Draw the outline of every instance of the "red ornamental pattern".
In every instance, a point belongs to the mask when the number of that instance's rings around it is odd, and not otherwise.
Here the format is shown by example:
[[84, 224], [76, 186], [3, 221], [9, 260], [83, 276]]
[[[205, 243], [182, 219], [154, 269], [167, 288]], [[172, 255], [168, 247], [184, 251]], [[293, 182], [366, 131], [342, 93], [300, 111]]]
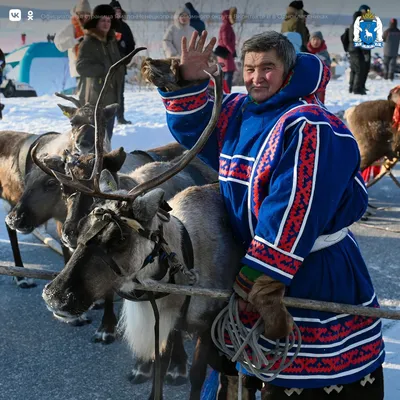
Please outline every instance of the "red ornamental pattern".
[[177, 98], [171, 98], [173, 99], [165, 98], [162, 99], [165, 107], [168, 111], [173, 112], [179, 112], [192, 111], [197, 109], [204, 105], [208, 101], [208, 96], [206, 91], [202, 92], [202, 93], [194, 95]]
[[243, 95], [237, 95], [233, 100], [228, 102], [223, 108], [219, 117], [216, 128], [218, 144], [219, 148], [219, 152], [221, 152], [223, 145], [228, 125], [230, 119], [235, 111], [238, 104], [246, 95], [242, 94]]
[[257, 241], [257, 239], [253, 239], [251, 243], [247, 252], [247, 255], [251, 256], [262, 262], [293, 276], [297, 271], [300, 267], [302, 262], [289, 256], [284, 254], [279, 251], [272, 248], [261, 242]]
[[[359, 366], [364, 365], [377, 358], [382, 349], [382, 339], [377, 339], [377, 340], [359, 347], [352, 349], [337, 356], [329, 357], [297, 357], [293, 363], [282, 372], [282, 375], [294, 375], [298, 374], [305, 375], [310, 375], [310, 379], [314, 373], [315, 375], [339, 373], [348, 370], [355, 369]], [[277, 368], [279, 364], [278, 363], [273, 366], [272, 371]]]
[[230, 160], [220, 157], [220, 161], [219, 174], [221, 177], [228, 178], [228, 177], [243, 181], [247, 183], [250, 179], [252, 168], [252, 162], [247, 160], [239, 159], [235, 159]]
[[265, 191], [269, 184], [271, 176], [279, 160], [276, 160], [276, 151], [284, 135], [284, 127], [296, 119], [295, 117], [301, 118], [305, 116], [309, 118], [313, 116], [325, 116], [329, 114], [318, 105], [307, 105], [294, 108], [282, 116], [274, 127], [264, 151], [264, 152], [258, 163], [256, 173], [252, 185], [252, 196], [255, 216], [258, 218], [260, 207], [266, 195]]
[[303, 131], [303, 139], [300, 150], [297, 168], [297, 177], [296, 190], [294, 200], [290, 210], [279, 242], [278, 247], [286, 251], [291, 252], [302, 225], [305, 215], [310, 204], [311, 196], [313, 185], [313, 178], [316, 166], [315, 161], [317, 141], [317, 128], [315, 125], [305, 124]]

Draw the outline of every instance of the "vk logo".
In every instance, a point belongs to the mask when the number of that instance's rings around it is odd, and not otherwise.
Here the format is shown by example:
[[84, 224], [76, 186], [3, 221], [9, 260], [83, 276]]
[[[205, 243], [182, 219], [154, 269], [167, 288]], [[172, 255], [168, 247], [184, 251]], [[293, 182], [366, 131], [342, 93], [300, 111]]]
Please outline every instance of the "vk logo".
[[9, 20], [14, 22], [18, 22], [21, 21], [21, 14], [22, 14], [20, 9], [10, 9], [9, 12]]

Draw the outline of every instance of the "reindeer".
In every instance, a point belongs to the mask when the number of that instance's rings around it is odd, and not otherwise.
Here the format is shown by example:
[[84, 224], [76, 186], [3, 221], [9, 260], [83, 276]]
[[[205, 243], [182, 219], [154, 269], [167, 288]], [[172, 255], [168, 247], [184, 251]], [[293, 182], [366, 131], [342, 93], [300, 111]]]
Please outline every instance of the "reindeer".
[[[6, 131], [0, 133], [0, 196], [14, 208], [6, 219], [6, 225], [12, 247], [15, 265], [23, 268], [23, 264], [19, 249], [16, 231], [28, 233], [52, 217], [53, 212], [56, 219], [62, 219], [66, 211], [58, 204], [48, 204], [50, 200], [59, 194], [59, 185], [55, 179], [45, 174], [31, 162], [31, 150], [36, 145], [39, 153], [49, 152], [60, 155], [65, 149], [72, 151], [77, 151], [80, 142], [87, 142], [86, 136], [91, 133], [86, 129], [91, 127], [84, 123], [86, 108], [74, 113], [74, 118], [71, 122], [72, 129], [63, 135], [56, 132], [49, 132], [42, 135], [35, 135], [22, 132]], [[15, 278], [17, 285], [22, 288], [28, 288], [36, 286], [32, 279], [20, 278]], [[114, 114], [117, 108], [114, 104], [104, 109], [104, 117], [108, 118]], [[57, 93], [55, 94], [61, 98], [78, 103], [74, 98]], [[29, 193], [31, 197], [31, 203], [26, 205], [25, 202], [21, 203], [25, 198], [24, 194]], [[68, 252], [63, 249], [65, 259], [68, 259]], [[59, 105], [62, 110], [66, 112], [65, 106]]]
[[[61, 147], [68, 147], [69, 138], [68, 135], [62, 135], [56, 132], [50, 132], [40, 135], [36, 135], [23, 132], [9, 131], [4, 131], [0, 133], [0, 195], [2, 199], [9, 203], [12, 207], [16, 205], [21, 198], [27, 178], [33, 171], [39, 169], [32, 162], [30, 155], [33, 146], [36, 145], [39, 152], [50, 150], [56, 152]], [[18, 244], [18, 240], [16, 231], [6, 223], [7, 231], [9, 236], [14, 258], [15, 266], [24, 267], [20, 253]], [[19, 288], [30, 288], [36, 286], [32, 279], [22, 278], [14, 278]], [[40, 208], [44, 209], [47, 203], [41, 203]]]
[[[96, 146], [95, 164], [89, 180], [79, 180], [74, 175], [68, 176], [53, 170], [53, 174], [62, 182], [81, 192], [104, 200], [95, 202], [89, 215], [82, 219], [79, 226], [78, 246], [69, 262], [57, 278], [44, 288], [43, 297], [48, 307], [67, 316], [83, 313], [96, 299], [103, 297], [109, 290], [115, 289], [123, 297], [133, 301], [141, 295], [132, 289], [132, 282], [143, 282], [149, 279], [187, 283], [195, 275], [188, 270], [191, 266], [186, 253], [192, 253], [194, 266], [198, 275], [197, 284], [208, 287], [231, 288], [240, 265], [241, 251], [232, 234], [217, 184], [189, 188], [179, 193], [170, 200], [172, 211], [165, 205], [164, 192], [161, 188], [151, 190], [181, 170], [203, 145], [215, 127], [222, 101], [221, 75], [215, 85], [216, 95], [212, 117], [201, 138], [191, 151], [167, 171], [127, 192], [118, 188], [117, 182], [109, 172], [101, 171], [103, 155], [100, 146]], [[205, 356], [210, 350], [210, 328], [212, 320], [223, 305], [219, 300], [204, 298], [187, 298], [177, 295], [169, 295], [156, 300], [160, 315], [160, 343], [163, 360], [168, 360], [172, 350], [171, 332], [184, 329], [198, 333], [200, 339], [196, 353], [204, 356], [190, 374], [192, 386], [191, 399], [200, 399], [201, 384], [206, 372]], [[151, 308], [147, 302], [124, 301], [122, 325], [125, 337], [136, 355], [143, 360], [151, 360], [154, 356], [154, 337], [151, 333], [154, 320], [151, 316]], [[184, 261], [177, 270], [166, 267], [164, 262], [176, 258]], [[100, 134], [95, 140], [99, 144], [105, 128], [95, 125]], [[167, 363], [163, 362], [161, 376], [165, 375]], [[154, 384], [150, 399], [155, 397]]]
[[[176, 160], [169, 162], [155, 162], [146, 164], [127, 174], [116, 175], [125, 161], [126, 153], [120, 148], [104, 155], [103, 164], [103, 170], [109, 171], [113, 177], [113, 182], [108, 184], [114, 187], [114, 180], [119, 183], [120, 188], [128, 190], [157, 176], [168, 169]], [[62, 230], [62, 239], [65, 245], [72, 249], [77, 248], [77, 227], [80, 220], [87, 215], [93, 202], [93, 198], [77, 192], [65, 185], [63, 191], [68, 211]], [[203, 163], [200, 159], [195, 159], [181, 172], [162, 184], [167, 200], [177, 193], [190, 186], [203, 185], [217, 180], [217, 173]], [[68, 171], [69, 175], [81, 179], [86, 179], [90, 177], [94, 162], [94, 154], [77, 156], [69, 155], [65, 161], [60, 157], [44, 157], [39, 162], [61, 173]], [[104, 314], [101, 325], [95, 333], [94, 340], [108, 343], [114, 340], [114, 332], [116, 321], [112, 306], [113, 292], [106, 295]], [[175, 344], [172, 356], [172, 362], [166, 378], [175, 384], [182, 382], [186, 379], [186, 357], [183, 344], [179, 345]], [[130, 380], [134, 383], [140, 383], [151, 377], [152, 369], [152, 363], [136, 363], [130, 375]], [[176, 334], [174, 341], [182, 343], [182, 338]]]
[[391, 90], [387, 100], [381, 100], [367, 101], [346, 110], [344, 117], [358, 144], [361, 156], [361, 162], [360, 169], [363, 170], [368, 167], [381, 158], [386, 157], [389, 159], [398, 158], [400, 154], [400, 126], [395, 124], [395, 119], [400, 116], [395, 117], [395, 111], [400, 109], [400, 87], [398, 86]]
[[[62, 187], [53, 175], [46, 174], [40, 168], [36, 167], [31, 169], [25, 180], [25, 188], [17, 203], [8, 215], [6, 219], [8, 227], [26, 234], [53, 218], [57, 223], [57, 229], [61, 239], [65, 263], [69, 259], [72, 246], [68, 239], [74, 229], [68, 216], [68, 204], [70, 204], [70, 192], [64, 193]], [[60, 96], [72, 102], [76, 107], [58, 105], [66, 116], [70, 119], [72, 128], [69, 134], [72, 142], [69, 148], [65, 147], [67, 154], [75, 153], [88, 154], [94, 150], [94, 106], [89, 104], [82, 106], [75, 98], [58, 94]], [[145, 151], [135, 151], [124, 156], [124, 163], [117, 168], [125, 172], [132, 171], [139, 167], [156, 160], [165, 161], [170, 160], [182, 154], [185, 149], [177, 143], [172, 143], [167, 145]], [[116, 318], [113, 311], [112, 297], [106, 299], [102, 323], [95, 333], [92, 340], [105, 344], [112, 343], [115, 339]], [[195, 184], [202, 184], [217, 179], [217, 174], [198, 160], [196, 166], [189, 166], [190, 172], [196, 177]], [[75, 326], [80, 326], [90, 322], [86, 315], [71, 319], [63, 319], [60, 315], [54, 314], [57, 319]], [[103, 123], [113, 116], [117, 108], [116, 104], [105, 108]], [[104, 146], [108, 151], [111, 146], [107, 136], [104, 140]], [[64, 153], [61, 147], [56, 154]], [[54, 154], [50, 149], [45, 153]], [[62, 226], [66, 221], [65, 230]], [[183, 185], [180, 190], [189, 185]], [[146, 179], [145, 172], [142, 179]], [[188, 179], [191, 184], [194, 180]]]

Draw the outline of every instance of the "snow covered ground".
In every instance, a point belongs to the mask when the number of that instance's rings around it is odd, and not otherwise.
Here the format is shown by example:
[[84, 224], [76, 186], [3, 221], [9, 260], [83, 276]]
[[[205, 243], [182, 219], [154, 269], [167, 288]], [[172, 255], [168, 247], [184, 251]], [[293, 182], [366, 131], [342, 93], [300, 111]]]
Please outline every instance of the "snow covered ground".
[[[157, 91], [151, 89], [128, 86], [125, 93], [126, 109], [126, 118], [132, 121], [132, 125], [116, 126], [114, 132], [113, 147], [123, 146], [128, 150], [149, 148], [153, 146], [160, 145], [172, 140], [171, 136], [166, 125], [165, 110]], [[5, 98], [1, 100], [6, 106], [3, 112], [3, 119], [0, 123], [0, 130], [10, 129], [38, 134], [51, 130], [62, 132], [68, 130], [69, 122], [57, 106], [57, 103], [72, 105], [71, 104], [53, 95], [46, 95], [35, 98]], [[334, 113], [366, 100], [385, 99], [393, 86], [400, 84], [399, 80], [394, 83], [380, 79], [370, 80], [366, 83], [369, 91], [367, 96], [348, 94], [348, 85], [344, 76], [336, 80], [332, 80], [327, 87], [326, 104]], [[233, 87], [234, 91], [245, 92], [245, 87]]]
[[[164, 144], [173, 140], [166, 125], [164, 108], [157, 91], [145, 88], [140, 89], [128, 87], [126, 93], [126, 118], [132, 121], [132, 125], [116, 126], [113, 139], [113, 148], [123, 146], [126, 150], [145, 149]], [[38, 134], [53, 130], [61, 132], [67, 131], [69, 127], [69, 121], [57, 107], [57, 103], [70, 104], [52, 95], [48, 95], [30, 99], [16, 98], [0, 99], [6, 106], [3, 115], [3, 119], [0, 123], [0, 130], [13, 130], [24, 131]], [[355, 232], [368, 261], [375, 284], [380, 287], [377, 291], [392, 300], [398, 300], [398, 257], [393, 252], [397, 251], [400, 235], [395, 233], [391, 235], [392, 242], [384, 241], [390, 234], [378, 232], [371, 235], [371, 229], [355, 228]], [[332, 81], [328, 86], [326, 101], [328, 108], [334, 112], [345, 109], [362, 101], [386, 98], [389, 91], [393, 86], [400, 84], [399, 80], [391, 82], [380, 80], [371, 80], [366, 83], [369, 91], [367, 96], [349, 95], [347, 83], [343, 77], [338, 80]], [[385, 366], [386, 392], [385, 400], [398, 400], [400, 396], [400, 322], [385, 322], [384, 333], [386, 343], [387, 355]], [[379, 261], [369, 243], [376, 243], [377, 237], [389, 246], [386, 252], [379, 248], [379, 258], [385, 257], [391, 252], [391, 263], [386, 263], [383, 267], [379, 266]], [[371, 190], [372, 200], [375, 195], [386, 196], [392, 196], [392, 205], [398, 205], [399, 194], [393, 188], [388, 181], [381, 192]], [[0, 244], [8, 246], [6, 234], [3, 224], [0, 224]], [[0, 208], [1, 217], [4, 218], [4, 209], [1, 203]], [[380, 273], [384, 274], [383, 283], [379, 283]], [[244, 92], [244, 87], [238, 87], [233, 90]], [[397, 225], [399, 225], [400, 218], [395, 216]], [[21, 241], [30, 241], [25, 236]], [[382, 196], [378, 199], [382, 204]], [[400, 171], [396, 171], [398, 178]], [[14, 291], [9, 287], [10, 293]], [[389, 270], [383, 270], [387, 266]], [[63, 327], [57, 329], [63, 331]]]

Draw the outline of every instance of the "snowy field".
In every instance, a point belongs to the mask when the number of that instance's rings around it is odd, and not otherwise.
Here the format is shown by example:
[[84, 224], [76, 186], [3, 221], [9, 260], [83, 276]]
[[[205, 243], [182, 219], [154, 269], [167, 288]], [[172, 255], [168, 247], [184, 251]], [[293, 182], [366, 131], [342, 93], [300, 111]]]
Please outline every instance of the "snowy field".
[[[113, 147], [123, 146], [127, 150], [144, 149], [164, 144], [173, 140], [166, 125], [165, 110], [157, 91], [146, 88], [139, 89], [129, 85], [125, 92], [126, 106], [126, 118], [132, 121], [132, 125], [115, 126], [113, 140]], [[6, 105], [3, 114], [3, 119], [0, 123], [0, 130], [18, 130], [38, 134], [52, 130], [63, 132], [69, 130], [69, 122], [57, 106], [57, 103], [72, 105], [70, 103], [53, 95], [46, 95], [36, 98], [4, 98], [0, 100]], [[400, 84], [399, 80], [392, 82], [379, 79], [367, 81], [367, 87], [369, 91], [367, 96], [348, 94], [348, 84], [342, 76], [340, 79], [331, 81], [327, 87], [326, 102], [327, 107], [333, 112], [346, 109], [363, 101], [379, 99], [386, 99], [390, 89], [396, 85]], [[245, 92], [245, 87], [233, 87], [234, 91]]]
[[[78, 329], [65, 326], [53, 320], [47, 311], [40, 297], [42, 282], [38, 288], [22, 292], [16, 289], [9, 278], [0, 276], [0, 336], [9, 338], [0, 345], [0, 358], [5, 361], [0, 364], [0, 399], [90, 399], [144, 399], [149, 388], [141, 386], [133, 389], [124, 377], [131, 363], [128, 349], [120, 342], [107, 347], [90, 344], [88, 340], [96, 327], [92, 325]], [[132, 121], [132, 125], [115, 126], [113, 140], [113, 148], [122, 146], [127, 150], [146, 149], [173, 141], [166, 125], [165, 111], [157, 91], [128, 87], [126, 93], [126, 118]], [[380, 299], [399, 300], [398, 248], [400, 234], [379, 231], [356, 225], [354, 230], [370, 269]], [[38, 134], [52, 130], [63, 132], [69, 130], [69, 121], [57, 107], [57, 103], [70, 104], [52, 95], [35, 98], [16, 98], [0, 99], [6, 106], [0, 126], [0, 130], [17, 130]], [[400, 79], [393, 83], [381, 80], [368, 80], [368, 96], [349, 95], [347, 82], [342, 78], [331, 82], [328, 86], [326, 101], [328, 108], [334, 112], [345, 109], [362, 101], [386, 98], [389, 91], [393, 86], [400, 84]], [[384, 330], [387, 352], [385, 367], [386, 400], [400, 400], [400, 322], [385, 322]], [[41, 265], [51, 269], [62, 267], [61, 257], [42, 246], [32, 235], [21, 236], [23, 258], [28, 266], [35, 268]], [[389, 179], [385, 179], [370, 191], [371, 200], [377, 205], [390, 206], [393, 212], [388, 217], [382, 212], [381, 223], [387, 222], [400, 229], [400, 217], [398, 212], [400, 203], [400, 193]], [[0, 264], [11, 265], [11, 256], [7, 235], [1, 222], [0, 227]], [[170, 388], [166, 392], [166, 400], [185, 398], [186, 388]], [[0, 200], [0, 218], [5, 219], [5, 205]], [[243, 86], [233, 90], [244, 92]], [[400, 178], [400, 170], [395, 173]], [[41, 376], [37, 376], [38, 371], [42, 371]], [[101, 314], [97, 314], [96, 322]]]

